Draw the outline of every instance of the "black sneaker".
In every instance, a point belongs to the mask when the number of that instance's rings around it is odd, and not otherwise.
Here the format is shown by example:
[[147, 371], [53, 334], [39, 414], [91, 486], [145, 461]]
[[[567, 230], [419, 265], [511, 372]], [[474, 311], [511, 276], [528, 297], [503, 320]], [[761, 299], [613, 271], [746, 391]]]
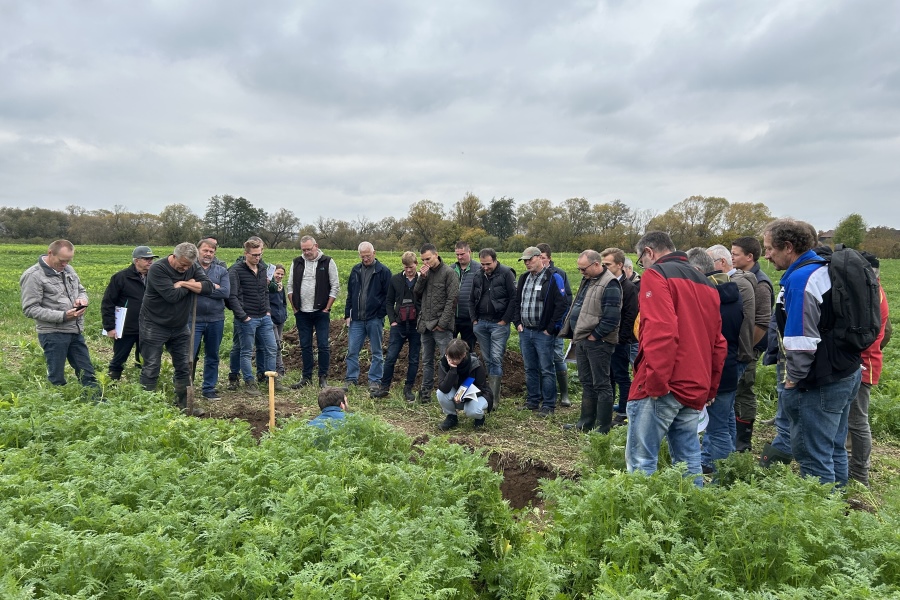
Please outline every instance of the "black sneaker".
[[204, 398], [211, 401], [217, 401], [222, 399], [216, 391], [214, 390], [215, 391], [208, 392], [204, 392], [203, 395]]
[[623, 426], [627, 426], [627, 415], [623, 413], [616, 413], [612, 421], [611, 426], [612, 428]]
[[416, 398], [411, 386], [406, 386], [403, 391], [404, 399], [409, 403], [415, 402]]
[[326, 376], [322, 375], [320, 375], [318, 379], [318, 382], [319, 388], [324, 388], [328, 386], [327, 380]]
[[473, 427], [475, 430], [479, 430], [484, 428], [485, 424], [485, 418], [483, 417], [479, 419], [475, 419], [473, 423]]
[[524, 410], [537, 411], [540, 407], [537, 405], [526, 404], [528, 403], [516, 407], [518, 408], [516, 409], [521, 411]]
[[540, 418], [545, 418], [553, 414], [554, 414], [554, 408], [544, 406], [546, 407], [541, 407], [535, 415]]

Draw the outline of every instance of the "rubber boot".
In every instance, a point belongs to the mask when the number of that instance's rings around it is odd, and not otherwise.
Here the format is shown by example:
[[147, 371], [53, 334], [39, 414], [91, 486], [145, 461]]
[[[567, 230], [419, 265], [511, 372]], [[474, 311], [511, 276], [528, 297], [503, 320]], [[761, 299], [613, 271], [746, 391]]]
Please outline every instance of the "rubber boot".
[[736, 452], [749, 452], [751, 449], [751, 444], [754, 421], [744, 421], [736, 419]]
[[489, 375], [488, 378], [488, 384], [492, 394], [493, 400], [493, 409], [498, 409], [500, 405], [500, 396], [501, 380], [501, 376], [495, 375]]
[[790, 464], [792, 460], [792, 455], [783, 452], [775, 448], [768, 442], [764, 447], [764, 448], [759, 460], [759, 465], [762, 467], [767, 468], [775, 463]]
[[594, 428], [597, 415], [597, 401], [582, 396], [581, 407], [581, 414], [579, 420], [574, 424], [568, 424], [564, 425], [564, 429], [574, 429], [578, 431], [589, 432]]
[[613, 408], [613, 401], [608, 401], [604, 402], [598, 401], [597, 406], [597, 414], [595, 431], [599, 433], [606, 434], [610, 432], [611, 428]]
[[568, 384], [569, 380], [568, 375], [568, 371], [557, 371], [556, 374], [559, 391], [559, 395], [558, 404], [563, 407], [570, 407], [572, 404], [569, 398], [568, 389]]

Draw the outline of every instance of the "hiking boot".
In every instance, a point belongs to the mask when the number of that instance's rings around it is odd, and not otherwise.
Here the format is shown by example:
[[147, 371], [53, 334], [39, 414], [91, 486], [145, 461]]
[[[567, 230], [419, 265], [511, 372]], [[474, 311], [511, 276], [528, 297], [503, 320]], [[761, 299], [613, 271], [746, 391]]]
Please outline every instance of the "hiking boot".
[[232, 391], [239, 391], [240, 382], [238, 378], [237, 374], [229, 374], [227, 390]]
[[473, 423], [473, 428], [476, 430], [480, 430], [484, 428], [485, 424], [485, 418], [483, 417], [479, 419], [475, 419]]
[[290, 388], [294, 390], [303, 388], [303, 387], [312, 385], [312, 379], [309, 377], [303, 377], [301, 380], [291, 385]]
[[612, 421], [611, 426], [613, 428], [621, 426], [627, 426], [627, 415], [623, 413], [616, 413]]
[[539, 405], [532, 405], [527, 403], [517, 407], [517, 410], [521, 411], [525, 410], [536, 411], [539, 409]]
[[540, 418], [545, 418], [551, 415], [555, 412], [553, 407], [549, 407], [543, 406], [545, 407], [541, 407], [535, 415]]
[[250, 396], [260, 396], [261, 394], [257, 382], [251, 379], [245, 381], [244, 388], [245, 393]]
[[319, 388], [324, 388], [328, 385], [326, 376], [322, 375], [321, 374], [318, 378], [318, 382]]
[[288, 390], [288, 387], [284, 386], [277, 378], [274, 383], [274, 391], [279, 392], [283, 392]]
[[206, 411], [199, 407], [195, 406], [191, 412], [187, 407], [181, 409], [182, 414], [188, 416], [201, 417], [206, 415]]
[[378, 383], [371, 383], [367, 386], [371, 397], [377, 397], [374, 395], [381, 392], [382, 386]]
[[[421, 389], [418, 394], [418, 401], [423, 404], [430, 403], [432, 399], [431, 394], [431, 390], [427, 390]], [[456, 419], [456, 416], [453, 418]]]
[[373, 387], [375, 388], [370, 389], [370, 394], [372, 398], [384, 398], [389, 396], [390, 392], [390, 387], [378, 386]]
[[404, 398], [407, 402], [411, 403], [415, 402], [415, 395], [412, 390], [412, 386], [408, 385], [404, 387], [403, 394]]
[[[448, 431], [458, 426], [458, 416], [454, 414], [448, 414], [442, 423], [437, 427], [442, 431]], [[483, 424], [483, 418], [482, 421]]]

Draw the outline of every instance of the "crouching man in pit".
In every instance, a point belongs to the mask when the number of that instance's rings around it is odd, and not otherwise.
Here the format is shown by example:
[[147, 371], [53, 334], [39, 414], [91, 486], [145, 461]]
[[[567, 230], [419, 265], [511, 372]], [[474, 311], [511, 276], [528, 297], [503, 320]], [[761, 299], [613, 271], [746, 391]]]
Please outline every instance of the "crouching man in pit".
[[[487, 384], [485, 368], [474, 353], [470, 353], [467, 343], [460, 339], [454, 339], [448, 346], [445, 354], [441, 359], [439, 365], [439, 380], [437, 398], [446, 418], [439, 426], [440, 431], [447, 431], [458, 426], [458, 410], [463, 410], [466, 415], [474, 420], [474, 429], [484, 428], [486, 413], [491, 411], [493, 406], [493, 397]], [[475, 398], [461, 398], [457, 404], [456, 396], [462, 386], [468, 386], [466, 382], [469, 378], [478, 390]]]

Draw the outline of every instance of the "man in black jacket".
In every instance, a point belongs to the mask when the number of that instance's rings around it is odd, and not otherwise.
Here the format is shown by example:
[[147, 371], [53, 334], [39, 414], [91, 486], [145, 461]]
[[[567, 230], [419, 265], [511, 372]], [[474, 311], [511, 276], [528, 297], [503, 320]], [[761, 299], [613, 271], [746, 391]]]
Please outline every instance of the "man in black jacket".
[[526, 403], [520, 408], [536, 411], [540, 410], [538, 416], [545, 417], [555, 412], [557, 394], [554, 361], [554, 348], [556, 337], [561, 330], [567, 309], [564, 283], [560, 275], [541, 262], [541, 251], [536, 247], [528, 247], [519, 260], [524, 261], [527, 271], [519, 279], [513, 321], [518, 329], [520, 347], [525, 365], [527, 394]]
[[487, 367], [488, 375], [488, 384], [491, 390], [495, 407], [499, 405], [501, 380], [503, 373], [502, 364], [507, 343], [510, 336], [510, 326], [515, 310], [516, 289], [514, 276], [511, 269], [499, 263], [494, 248], [483, 248], [479, 254], [481, 269], [475, 276], [472, 283], [472, 291], [468, 299], [474, 332], [480, 346], [483, 361]]
[[[261, 366], [261, 371], [275, 371], [275, 354], [277, 350], [269, 303], [267, 273], [260, 263], [264, 250], [264, 244], [256, 239], [250, 239], [244, 243], [244, 261], [235, 263], [229, 270], [231, 287], [229, 305], [235, 316], [235, 324], [239, 326], [241, 343], [240, 366], [246, 393], [252, 396], [260, 396], [260, 392], [253, 372], [252, 355], [255, 340], [257, 351], [257, 367]], [[275, 389], [281, 391], [285, 389], [276, 379]]]
[[349, 329], [345, 382], [346, 386], [357, 384], [360, 373], [359, 354], [367, 336], [370, 344], [371, 360], [368, 374], [369, 390], [371, 394], [380, 390], [383, 373], [383, 343], [384, 321], [386, 314], [385, 304], [391, 276], [390, 270], [376, 259], [374, 246], [369, 242], [364, 241], [359, 244], [358, 249], [361, 262], [354, 266], [348, 279], [347, 292], [347, 300], [345, 306], [345, 322]]
[[[103, 328], [107, 336], [113, 339], [113, 356], [107, 373], [112, 380], [119, 380], [132, 348], [136, 348], [135, 355], [137, 364], [141, 367], [139, 332], [139, 318], [146, 285], [146, 277], [152, 263], [157, 257], [148, 246], [138, 246], [132, 251], [132, 265], [112, 275], [101, 303], [101, 315]], [[126, 308], [126, 314], [121, 335], [116, 330], [116, 307]]]
[[[558, 337], [554, 342], [554, 364], [557, 383], [559, 387], [559, 405], [565, 407], [571, 406], [571, 402], [568, 396], [569, 381], [568, 376], [568, 369], [564, 354], [564, 340]], [[540, 243], [536, 246], [541, 252], [541, 259], [544, 266], [561, 277], [564, 284], [566, 306], [571, 307], [573, 300], [573, 295], [567, 274], [564, 270], [555, 266], [552, 260], [551, 247], [546, 243]]]
[[146, 289], [140, 312], [139, 325], [143, 366], [139, 380], [146, 391], [156, 390], [161, 364], [162, 349], [165, 345], [171, 355], [174, 369], [174, 381], [177, 405], [183, 409], [187, 408], [187, 387], [189, 383], [190, 353], [189, 345], [190, 333], [187, 324], [195, 298], [194, 294], [211, 295], [213, 285], [197, 262], [198, 248], [192, 243], [184, 242], [175, 247], [173, 253], [163, 260], [155, 262], [147, 273]]
[[389, 343], [380, 389], [372, 392], [372, 397], [381, 398], [388, 397], [397, 359], [404, 343], [408, 341], [408, 363], [404, 389], [404, 398], [410, 403], [415, 401], [415, 395], [412, 389], [418, 372], [421, 343], [421, 337], [417, 329], [417, 320], [421, 303], [414, 293], [414, 287], [418, 279], [418, 261], [415, 253], [408, 251], [401, 256], [402, 272], [392, 275], [387, 293], [386, 304], [387, 315], [390, 324]]

